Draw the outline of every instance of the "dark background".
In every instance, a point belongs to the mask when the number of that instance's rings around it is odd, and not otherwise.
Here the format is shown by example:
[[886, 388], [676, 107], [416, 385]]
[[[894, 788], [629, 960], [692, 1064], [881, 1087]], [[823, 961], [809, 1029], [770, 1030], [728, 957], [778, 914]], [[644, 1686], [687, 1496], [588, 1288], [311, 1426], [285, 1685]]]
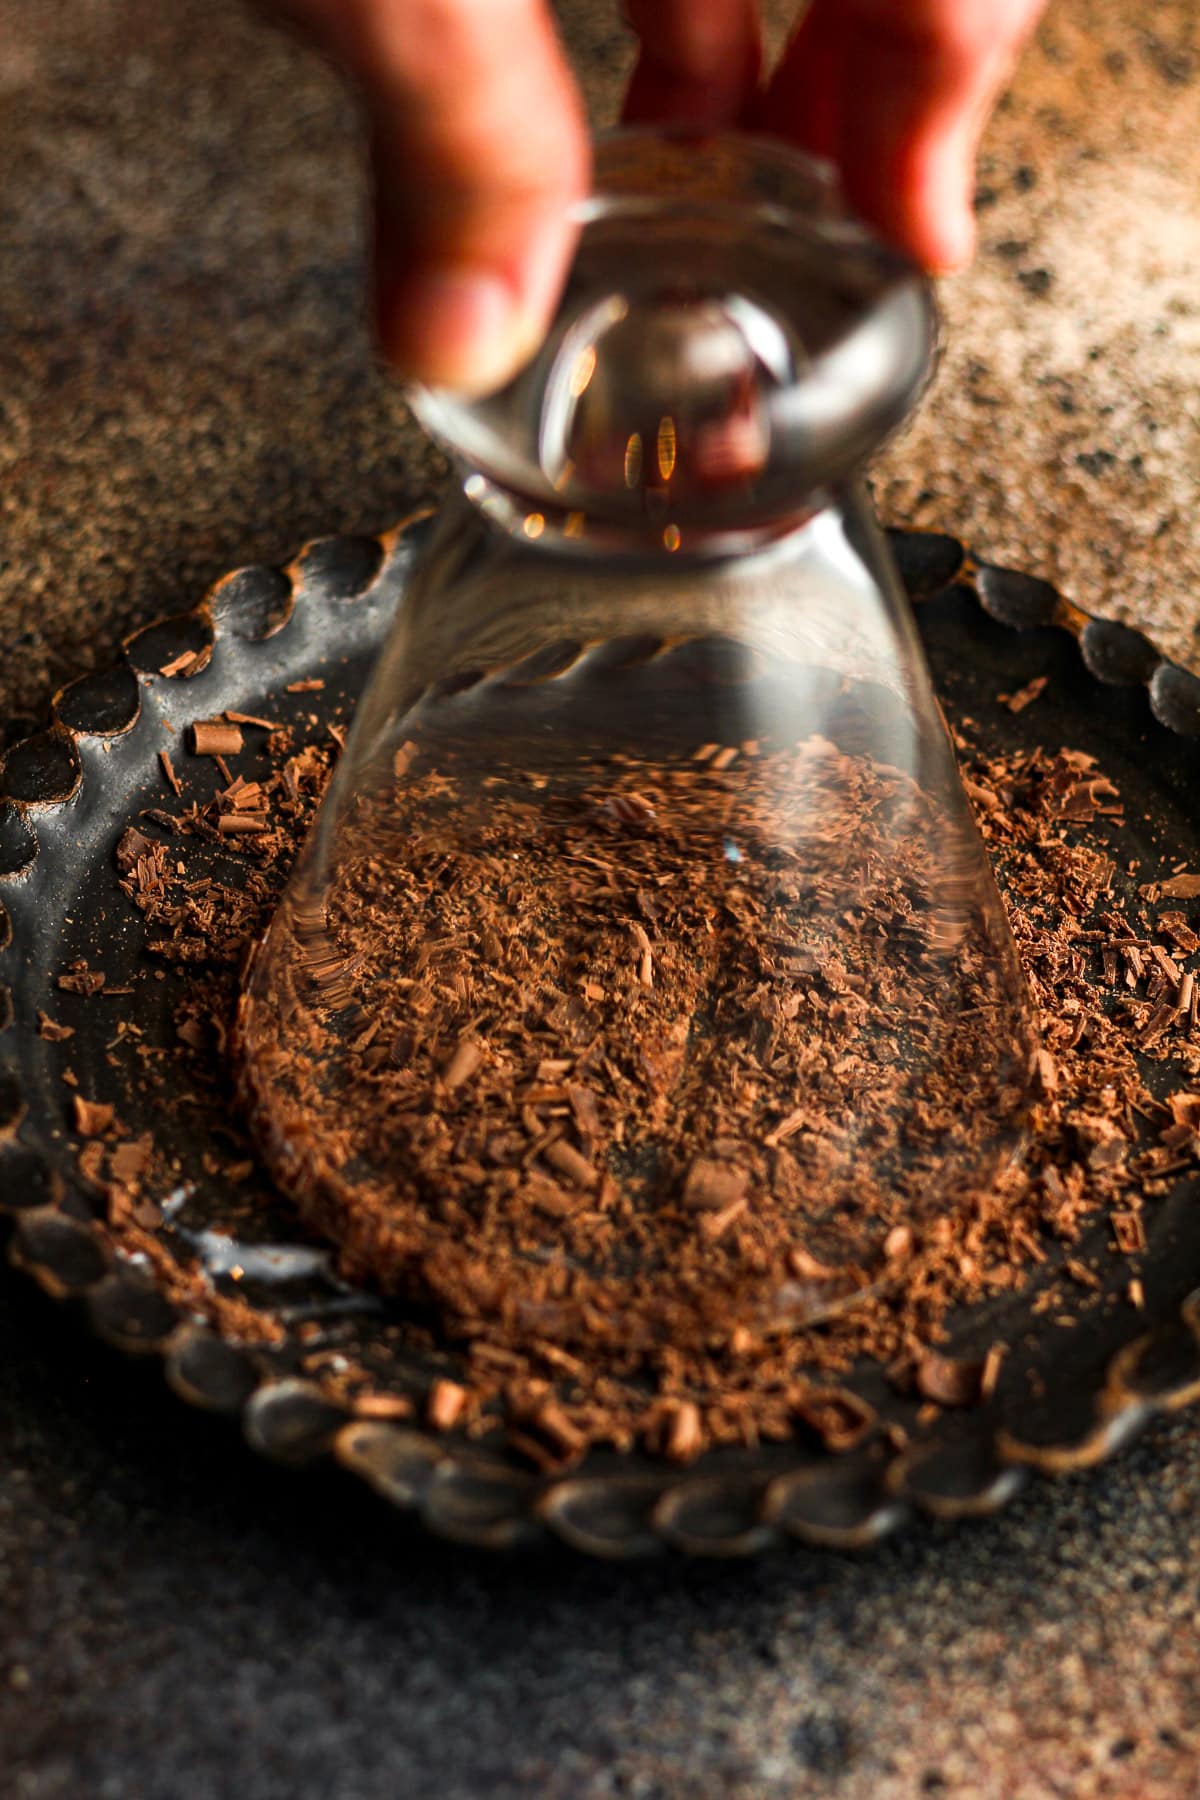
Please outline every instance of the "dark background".
[[[568, 1559], [491, 1561], [418, 1540], [346, 1480], [278, 1473], [161, 1390], [157, 1371], [111, 1357], [18, 1277], [2, 1271], [0, 1301], [0, 1791], [24, 1797], [202, 1800], [207, 1796], [698, 1796], [1119, 1795], [1151, 1800], [1196, 1792], [1200, 1746], [1200, 1437], [1189, 1418], [1159, 1426], [1112, 1467], [1026, 1492], [1000, 1519], [950, 1530], [924, 1526], [862, 1559], [794, 1551], [740, 1567], [591, 1568]], [[0, 720], [9, 739], [31, 729], [55, 683], [111, 656], [122, 631], [190, 603], [228, 566], [286, 559], [307, 535], [384, 526], [436, 475], [392, 384], [374, 368], [362, 319], [362, 170], [352, 106], [330, 74], [226, 0], [0, 0]], [[1178, 653], [1190, 656], [1194, 633], [1196, 321], [1178, 277], [1200, 229], [1175, 127], [1196, 106], [1188, 5], [1063, 0], [988, 141], [984, 252], [976, 272], [946, 290], [953, 342], [932, 408], [878, 472], [887, 516], [971, 532], [982, 547], [1068, 581], [1084, 604], [1148, 620]], [[601, 0], [561, 8], [597, 117], [610, 118], [629, 49]], [[1089, 81], [1119, 38], [1129, 67], [1107, 73], [1155, 129], [1129, 133], [1080, 122], [1102, 112]], [[1176, 236], [1102, 235], [1093, 192], [1177, 219]], [[1171, 213], [1176, 176], [1194, 209]]]

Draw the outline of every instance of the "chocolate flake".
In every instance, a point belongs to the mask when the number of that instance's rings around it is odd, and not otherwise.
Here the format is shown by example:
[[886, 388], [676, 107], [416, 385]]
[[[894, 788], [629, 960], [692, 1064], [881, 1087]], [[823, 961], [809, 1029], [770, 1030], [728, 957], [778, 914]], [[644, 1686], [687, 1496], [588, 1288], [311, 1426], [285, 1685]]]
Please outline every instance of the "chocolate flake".
[[1200, 1093], [1182, 1091], [1169, 1095], [1168, 1104], [1175, 1124], [1194, 1132], [1200, 1132]]
[[1153, 884], [1158, 894], [1171, 898], [1190, 899], [1200, 897], [1200, 875], [1185, 872], [1181, 872], [1163, 881]]
[[701, 1157], [692, 1164], [685, 1182], [682, 1197], [684, 1205], [694, 1211], [717, 1211], [741, 1200], [745, 1193], [748, 1179], [744, 1170]]
[[1185, 955], [1190, 955], [1200, 948], [1200, 936], [1188, 925], [1185, 914], [1179, 912], [1166, 912], [1159, 915], [1158, 924], [1159, 930], [1167, 935], [1178, 950]]
[[278, 722], [273, 720], [230, 709], [225, 709], [224, 718], [233, 724], [258, 727], [271, 731], [278, 730]]
[[598, 1178], [596, 1169], [578, 1150], [564, 1139], [557, 1139], [546, 1146], [543, 1155], [556, 1171], [581, 1188], [590, 1189], [596, 1186]]
[[960, 1407], [972, 1404], [980, 1398], [985, 1362], [974, 1359], [956, 1359], [927, 1347], [922, 1350], [915, 1367], [915, 1384], [922, 1397], [942, 1406]]
[[990, 1400], [996, 1391], [1008, 1349], [1004, 1343], [993, 1343], [989, 1348], [983, 1361], [979, 1379], [979, 1398], [984, 1401]]
[[95, 995], [104, 987], [106, 979], [104, 971], [90, 970], [85, 960], [77, 959], [70, 964], [67, 970], [58, 976], [57, 984], [60, 989], [89, 997]]
[[460, 1420], [467, 1406], [468, 1394], [462, 1386], [445, 1377], [436, 1381], [430, 1391], [427, 1404], [427, 1421], [434, 1430], [447, 1431], [453, 1428]]
[[913, 1234], [909, 1226], [897, 1225], [889, 1231], [884, 1241], [884, 1255], [888, 1262], [902, 1261], [911, 1254], [913, 1247]]
[[368, 1391], [355, 1394], [353, 1398], [353, 1409], [358, 1417], [373, 1420], [395, 1420], [413, 1417], [414, 1409], [412, 1401], [406, 1396], [393, 1393]]
[[483, 1060], [483, 1053], [478, 1043], [468, 1038], [462, 1038], [442, 1071], [442, 1081], [447, 1090], [453, 1090], [461, 1086], [475, 1074]]
[[1011, 694], [1002, 694], [997, 697], [1013, 715], [1019, 714], [1040, 697], [1048, 682], [1048, 676], [1040, 675], [1033, 678], [1020, 689]]
[[79, 1135], [88, 1138], [99, 1138], [112, 1129], [116, 1110], [108, 1103], [90, 1101], [76, 1093], [73, 1097], [73, 1111], [75, 1128]]
[[109, 1175], [112, 1182], [126, 1190], [134, 1188], [141, 1182], [150, 1164], [152, 1155], [152, 1142], [147, 1135], [135, 1140], [124, 1140], [111, 1151], [109, 1158]]
[[1119, 1248], [1126, 1254], [1135, 1254], [1146, 1250], [1146, 1241], [1143, 1221], [1140, 1213], [1132, 1211], [1113, 1212], [1112, 1223], [1115, 1237]]
[[240, 726], [220, 719], [194, 721], [190, 727], [190, 747], [193, 754], [221, 758], [239, 754], [245, 746]]
[[704, 1447], [705, 1439], [699, 1407], [691, 1400], [679, 1400], [671, 1403], [664, 1411], [661, 1443], [663, 1453], [670, 1461], [685, 1463], [695, 1460]]
[[38, 1034], [43, 1040], [51, 1042], [63, 1042], [75, 1035], [75, 1028], [55, 1022], [43, 1010], [37, 1013], [37, 1024]]
[[[839, 1275], [840, 1271], [824, 1263], [800, 1246], [794, 1246], [788, 1253], [788, 1265], [791, 1271], [798, 1279], [822, 1282], [834, 1280]], [[890, 1255], [885, 1242], [885, 1255]], [[896, 1231], [905, 1230], [897, 1226]]]
[[191, 676], [202, 671], [207, 665], [211, 657], [211, 646], [206, 646], [199, 650], [188, 650], [180, 653], [159, 668], [158, 673], [164, 677]]

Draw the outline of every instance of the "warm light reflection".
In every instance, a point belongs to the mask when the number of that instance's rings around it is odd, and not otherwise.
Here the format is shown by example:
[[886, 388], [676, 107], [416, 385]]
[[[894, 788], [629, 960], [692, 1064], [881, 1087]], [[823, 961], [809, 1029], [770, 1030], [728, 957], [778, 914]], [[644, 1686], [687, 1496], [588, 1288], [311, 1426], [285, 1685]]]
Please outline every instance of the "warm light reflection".
[[675, 469], [677, 456], [677, 439], [674, 418], [667, 414], [661, 418], [658, 429], [657, 440], [657, 460], [660, 476], [665, 481], [670, 481]]
[[587, 346], [580, 353], [572, 369], [570, 381], [570, 392], [572, 397], [577, 398], [582, 395], [590, 383], [596, 367], [596, 349], [592, 346]]
[[624, 463], [624, 478], [626, 486], [631, 489], [637, 486], [641, 478], [643, 462], [643, 448], [641, 436], [635, 432], [627, 440]]
[[535, 512], [526, 516], [523, 522], [523, 530], [526, 537], [535, 540], [541, 536], [545, 527], [545, 520], [543, 515]]
[[677, 551], [681, 543], [681, 533], [677, 525], [669, 524], [663, 530], [663, 542], [666, 549], [671, 552]]
[[579, 510], [569, 513], [564, 525], [564, 535], [569, 538], [580, 538], [584, 535], [585, 527], [585, 514]]

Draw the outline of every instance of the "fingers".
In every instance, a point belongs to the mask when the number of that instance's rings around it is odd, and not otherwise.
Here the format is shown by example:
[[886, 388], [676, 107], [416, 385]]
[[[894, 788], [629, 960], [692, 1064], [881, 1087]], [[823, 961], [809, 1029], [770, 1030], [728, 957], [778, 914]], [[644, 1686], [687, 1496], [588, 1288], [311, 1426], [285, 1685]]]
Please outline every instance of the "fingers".
[[629, 124], [651, 122], [709, 129], [736, 124], [757, 84], [761, 63], [761, 33], [757, 0], [627, 0], [627, 18], [640, 39], [640, 51], [622, 115]]
[[973, 194], [975, 153], [986, 119], [1043, 7], [1041, 0], [814, 0], [755, 114], [755, 122], [837, 162], [851, 205], [931, 269], [951, 269], [968, 261], [974, 246]]
[[275, 10], [284, 10], [359, 79], [372, 123], [376, 193], [376, 303], [382, 351], [407, 375], [468, 392], [486, 392], [500, 385], [537, 346], [556, 301], [574, 239], [566, 211], [588, 186], [587, 134], [580, 102], [544, 0], [275, 0]]

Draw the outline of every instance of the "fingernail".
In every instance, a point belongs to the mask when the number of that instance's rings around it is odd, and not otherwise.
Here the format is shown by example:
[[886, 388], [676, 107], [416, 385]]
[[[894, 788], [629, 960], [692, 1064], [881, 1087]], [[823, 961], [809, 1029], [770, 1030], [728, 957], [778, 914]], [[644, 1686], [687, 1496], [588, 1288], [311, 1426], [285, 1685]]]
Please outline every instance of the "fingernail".
[[972, 167], [960, 153], [952, 155], [943, 151], [928, 170], [922, 185], [918, 234], [922, 241], [922, 259], [933, 274], [949, 274], [959, 271], [969, 264], [974, 254], [976, 230], [973, 209]]
[[936, 228], [936, 240], [928, 256], [929, 272], [934, 275], [951, 275], [961, 272], [972, 262], [975, 249], [975, 229], [971, 216], [966, 214], [953, 221], [942, 219]]
[[940, 222], [938, 267], [948, 274], [965, 268], [974, 256], [976, 241], [973, 183], [969, 170], [965, 183], [960, 172], [957, 182], [951, 179], [946, 182], [944, 204], [939, 215]]
[[509, 281], [487, 269], [445, 268], [428, 271], [394, 287], [380, 298], [378, 327], [383, 354], [404, 374], [433, 386], [446, 387], [471, 396], [489, 393], [504, 385], [533, 351], [540, 335]]
[[973, 121], [968, 121], [958, 136], [941, 145], [935, 161], [929, 201], [929, 211], [937, 246], [935, 264], [938, 272], [953, 273], [964, 269], [974, 257], [977, 233], [974, 209], [975, 174], [978, 131]]

